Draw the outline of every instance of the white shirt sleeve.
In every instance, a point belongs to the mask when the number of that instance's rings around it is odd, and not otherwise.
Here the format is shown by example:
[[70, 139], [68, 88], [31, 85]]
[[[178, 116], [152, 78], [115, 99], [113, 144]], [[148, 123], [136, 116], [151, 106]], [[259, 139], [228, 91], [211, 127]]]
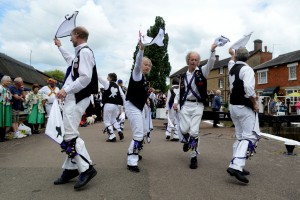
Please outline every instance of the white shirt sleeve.
[[68, 66], [71, 66], [73, 59], [75, 58], [73, 54], [69, 53], [63, 46], [62, 46], [58, 47], [58, 48], [66, 62], [67, 62]]
[[142, 60], [144, 52], [143, 50], [139, 50], [139, 51], [136, 56], [136, 60], [134, 69], [132, 73], [133, 80], [136, 81], [140, 81], [142, 78]]
[[255, 75], [253, 70], [250, 66], [246, 65], [246, 66], [242, 68], [239, 74], [240, 79], [243, 80], [244, 84], [245, 96], [246, 98], [253, 97], [255, 98], [256, 97], [255, 88]]
[[215, 55], [215, 51], [213, 52], [211, 52], [210, 58], [208, 60], [207, 64], [202, 67], [202, 72], [204, 77], [207, 78], [211, 70], [213, 69], [216, 58]]
[[103, 79], [100, 75], [98, 75], [98, 79], [101, 84], [103, 85], [105, 91], [106, 90], [109, 88], [109, 81], [107, 79]]

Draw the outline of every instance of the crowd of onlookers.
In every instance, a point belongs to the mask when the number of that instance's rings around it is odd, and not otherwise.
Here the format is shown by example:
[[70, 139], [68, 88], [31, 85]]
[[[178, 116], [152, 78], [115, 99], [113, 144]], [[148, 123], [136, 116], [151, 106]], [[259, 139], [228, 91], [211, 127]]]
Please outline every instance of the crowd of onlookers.
[[15, 78], [11, 84], [12, 81], [10, 77], [5, 75], [1, 78], [0, 93], [0, 142], [3, 142], [9, 139], [15, 138], [20, 139], [32, 134], [40, 134], [40, 128], [43, 128], [45, 125], [45, 116], [46, 112], [45, 105], [49, 98], [49, 97], [41, 92], [38, 84], [33, 84], [31, 88], [25, 88], [24, 86], [23, 79], [20, 77]]

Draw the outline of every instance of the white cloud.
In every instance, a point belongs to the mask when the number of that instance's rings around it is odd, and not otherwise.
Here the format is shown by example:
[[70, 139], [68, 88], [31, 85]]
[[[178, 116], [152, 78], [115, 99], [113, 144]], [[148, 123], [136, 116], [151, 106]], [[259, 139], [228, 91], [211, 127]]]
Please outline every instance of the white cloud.
[[[208, 57], [210, 45], [217, 36], [224, 35], [233, 42], [253, 30], [253, 34], [247, 46], [249, 50], [253, 50], [253, 41], [260, 38], [263, 42], [263, 46], [268, 46], [268, 51], [274, 51], [274, 56], [292, 51], [299, 50], [300, 42], [298, 35], [300, 28], [298, 11], [300, 7], [300, 0], [288, 0], [284, 1], [278, 0], [248, 0], [244, 1], [228, 0], [191, 0], [187, 1], [177, 0], [167, 0], [163, 1], [155, 0], [150, 1], [142, 0], [137, 1], [129, 0], [118, 1], [104, 0], [70, 0], [66, 1], [56, 0], [47, 1], [41, 0], [0, 0], [0, 51], [22, 62], [29, 64], [30, 50], [32, 65], [42, 71], [54, 69], [65, 69], [66, 65], [59, 52], [53, 44], [53, 38], [58, 27], [66, 15], [78, 9], [77, 25], [84, 25], [90, 32], [89, 45], [94, 51], [97, 63], [98, 70], [104, 77], [111, 72], [116, 72], [124, 81], [128, 80], [133, 60], [132, 57], [137, 43], [138, 31], [141, 25], [141, 29], [144, 33], [153, 25], [156, 16], [161, 16], [165, 20], [167, 33], [170, 37], [168, 51], [173, 73], [185, 65], [185, 54], [191, 50], [196, 50], [201, 54], [202, 60]], [[228, 45], [217, 50], [221, 60], [228, 57]], [[62, 43], [68, 50], [73, 51], [69, 38], [63, 38]]]

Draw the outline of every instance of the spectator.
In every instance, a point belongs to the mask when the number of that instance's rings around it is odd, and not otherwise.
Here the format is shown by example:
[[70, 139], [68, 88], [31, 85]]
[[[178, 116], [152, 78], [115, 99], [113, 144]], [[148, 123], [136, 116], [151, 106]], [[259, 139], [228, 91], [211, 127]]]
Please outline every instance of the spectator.
[[4, 142], [5, 140], [6, 131], [6, 127], [11, 127], [12, 125], [12, 111], [11, 102], [12, 96], [10, 91], [8, 88], [9, 83], [10, 85], [11, 79], [9, 76], [4, 75], [1, 80], [0, 91], [0, 142]]
[[45, 113], [43, 104], [47, 100], [43, 100], [43, 94], [39, 93], [39, 85], [37, 84], [33, 84], [32, 89], [32, 90], [26, 97], [25, 102], [27, 109], [28, 116], [27, 117], [28, 123], [31, 124], [32, 133], [35, 134], [39, 134], [39, 125], [44, 123], [44, 113]]
[[26, 101], [25, 100], [25, 97], [23, 93], [23, 79], [20, 77], [18, 77], [14, 79], [14, 85], [10, 85], [9, 88], [10, 92], [11, 90], [12, 98], [12, 128], [14, 132], [14, 138], [22, 138], [27, 136], [23, 134], [22, 134], [18, 131], [19, 121], [19, 116], [21, 108], [22, 102]]
[[218, 127], [217, 124], [219, 124], [219, 114], [215, 112], [219, 111], [220, 111], [222, 104], [220, 96], [221, 95], [221, 91], [219, 89], [218, 91], [217, 89], [216, 94], [213, 100], [212, 109], [214, 113], [213, 127]]

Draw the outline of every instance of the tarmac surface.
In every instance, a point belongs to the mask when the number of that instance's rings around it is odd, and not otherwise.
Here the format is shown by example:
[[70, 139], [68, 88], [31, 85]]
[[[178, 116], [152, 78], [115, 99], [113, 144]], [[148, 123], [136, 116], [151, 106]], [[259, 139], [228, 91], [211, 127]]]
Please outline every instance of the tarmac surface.
[[145, 144], [142, 154], [143, 158], [139, 163], [141, 173], [132, 173], [126, 169], [127, 149], [131, 140], [131, 133], [129, 124], [126, 120], [124, 134], [126, 139], [112, 143], [106, 142], [107, 135], [102, 134], [103, 123], [98, 123], [85, 127], [80, 128], [81, 137], [83, 138], [98, 173], [81, 191], [75, 191], [73, 187], [77, 179], [63, 185], [54, 185], [53, 183], [62, 173], [61, 167], [66, 155], [60, 152], [60, 147], [44, 134], [34, 135], [21, 139], [15, 139], [0, 144], [0, 200], [7, 200], [67, 200], [87, 199], [100, 200], [122, 199], [131, 200], [187, 200], [191, 199], [210, 200], [233, 200], [237, 199], [250, 200], [300, 200], [300, 147], [295, 148], [293, 156], [288, 156], [284, 153], [286, 149], [282, 142], [261, 138], [256, 154], [247, 162], [246, 169], [252, 173], [248, 176], [249, 184], [244, 184], [229, 176], [226, 171], [232, 156], [232, 145], [234, 141], [234, 128], [228, 127], [213, 128], [211, 124], [202, 122], [200, 128], [200, 154], [198, 158], [198, 169], [193, 170], [189, 168], [190, 159], [189, 154], [182, 151], [182, 143], [166, 141], [164, 126], [165, 120], [155, 119], [154, 124], [154, 129], [151, 133], [151, 144]]

